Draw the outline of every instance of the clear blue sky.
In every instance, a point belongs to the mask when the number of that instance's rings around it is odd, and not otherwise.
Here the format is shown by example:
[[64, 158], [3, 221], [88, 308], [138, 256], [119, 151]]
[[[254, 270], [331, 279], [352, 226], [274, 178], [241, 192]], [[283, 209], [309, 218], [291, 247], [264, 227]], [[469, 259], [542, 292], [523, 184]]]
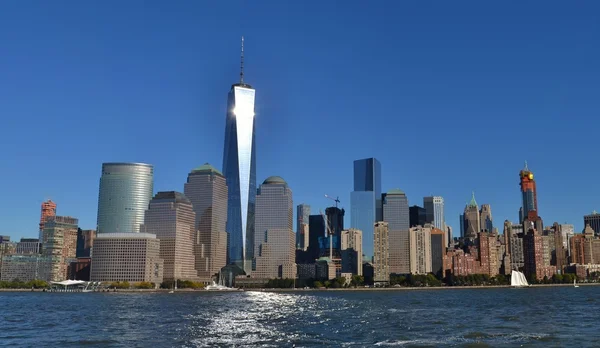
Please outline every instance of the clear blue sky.
[[489, 203], [497, 226], [505, 219], [517, 220], [520, 198], [517, 175], [526, 159], [537, 178], [540, 214], [547, 225], [554, 221], [574, 223], [577, 230], [582, 230], [582, 215], [600, 208], [596, 132], [600, 107], [600, 4], [596, 2], [468, 2], [350, 1], [248, 1], [240, 2], [162, 1], [0, 1], [0, 104], [1, 130], [0, 233], [14, 237], [37, 236], [40, 203], [49, 197], [58, 203], [58, 214], [79, 217], [81, 228], [95, 228], [101, 162], [127, 161], [146, 162], [155, 165], [155, 190], [182, 190], [189, 170], [207, 161], [221, 168], [227, 91], [239, 78], [239, 36], [246, 37], [246, 80], [257, 89], [256, 122], [258, 182], [273, 174], [286, 178], [294, 193], [294, 203], [309, 203], [315, 210], [329, 205], [323, 194], [338, 195], [349, 216], [353, 160], [373, 156], [382, 162], [383, 190], [399, 187], [407, 192], [410, 204], [422, 204], [422, 196], [433, 194], [446, 198], [446, 220], [458, 233], [458, 215], [474, 190], [479, 204]]

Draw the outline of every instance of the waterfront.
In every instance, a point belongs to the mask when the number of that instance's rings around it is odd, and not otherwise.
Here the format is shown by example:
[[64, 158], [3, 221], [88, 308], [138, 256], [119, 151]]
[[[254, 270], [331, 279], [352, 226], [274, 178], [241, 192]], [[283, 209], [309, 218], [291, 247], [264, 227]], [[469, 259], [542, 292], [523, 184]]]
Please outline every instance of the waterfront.
[[600, 309], [599, 288], [590, 286], [578, 288], [566, 287], [519, 289], [461, 289], [442, 291], [435, 290], [388, 292], [344, 291], [288, 292], [284, 293], [254, 292], [216, 293], [212, 292], [160, 293], [0, 293], [3, 309], [0, 313], [0, 346], [21, 347], [37, 346], [52, 347], [86, 346], [97, 347], [197, 347], [232, 346], [264, 347], [379, 346], [403, 346], [412, 347], [435, 346], [483, 347], [492, 346], [591, 346], [596, 343], [595, 313]]

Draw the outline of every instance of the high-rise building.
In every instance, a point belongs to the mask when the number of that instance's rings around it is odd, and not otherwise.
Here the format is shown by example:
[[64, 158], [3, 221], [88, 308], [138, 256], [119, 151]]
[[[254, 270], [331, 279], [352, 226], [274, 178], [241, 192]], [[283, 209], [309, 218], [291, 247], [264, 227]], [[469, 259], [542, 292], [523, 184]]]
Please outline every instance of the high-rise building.
[[258, 190], [256, 198], [256, 213], [255, 228], [256, 234], [254, 256], [255, 254], [255, 272], [251, 275], [256, 278], [295, 278], [296, 274], [295, 253], [295, 234], [293, 230], [293, 205], [292, 192], [285, 180], [277, 176], [271, 176], [265, 180]]
[[41, 214], [39, 226], [39, 237], [40, 241], [42, 239], [42, 235], [44, 228], [45, 223], [48, 219], [49, 218], [56, 216], [56, 207], [57, 207], [56, 203], [51, 200], [47, 200], [41, 204]]
[[423, 205], [425, 209], [426, 213], [426, 219], [425, 223], [430, 223], [436, 228], [441, 230], [445, 230], [444, 204], [444, 199], [440, 196], [430, 196], [423, 198]]
[[436, 275], [440, 275], [443, 276], [443, 258], [446, 254], [447, 242], [447, 233], [440, 229], [433, 227], [430, 232], [431, 240], [430, 238], [431, 252], [431, 272]]
[[296, 241], [296, 248], [299, 250], [306, 251], [308, 247], [309, 243], [309, 223], [310, 209], [310, 205], [305, 204], [301, 204], [297, 206], [297, 218]]
[[520, 172], [520, 184], [522, 196], [522, 204], [523, 212], [521, 215], [522, 220], [520, 222], [522, 223], [524, 219], [534, 220], [538, 216], [537, 193], [536, 187], [536, 183], [534, 179], [534, 174], [528, 169], [527, 162], [525, 162], [525, 167]]
[[409, 226], [412, 227], [419, 226], [423, 226], [426, 222], [426, 212], [425, 208], [415, 205], [410, 207], [409, 208]]
[[160, 242], [155, 235], [148, 233], [100, 233], [94, 241], [93, 256], [93, 260], [90, 267], [90, 280], [104, 282], [122, 281], [133, 282], [152, 282], [157, 288], [163, 280], [163, 261], [160, 257]]
[[464, 216], [464, 238], [472, 239], [473, 240], [477, 237], [477, 233], [481, 230], [481, 226], [479, 209], [473, 192], [471, 201], [466, 205], [463, 216]]
[[388, 222], [389, 254], [389, 272], [392, 274], [408, 274], [410, 271], [409, 234], [410, 222], [410, 211], [407, 198], [405, 193], [398, 189], [393, 189], [382, 195], [383, 207], [383, 221]]
[[389, 228], [387, 222], [379, 221], [374, 224], [374, 255], [373, 260], [374, 272], [373, 279], [375, 283], [388, 283], [390, 278], [389, 261], [389, 237], [388, 239]]
[[153, 191], [153, 165], [138, 163], [103, 163], [102, 168], [102, 175], [100, 179], [98, 204], [97, 233], [140, 233], [140, 227], [144, 222], [144, 214], [152, 197]]
[[197, 280], [198, 276], [195, 267], [194, 247], [195, 227], [195, 214], [191, 202], [184, 194], [173, 191], [157, 193], [150, 202], [148, 209], [145, 213], [145, 222], [142, 229], [145, 233], [154, 234], [160, 241], [160, 257], [163, 261], [163, 280], [169, 281], [182, 280]]
[[365, 257], [369, 262], [373, 258], [374, 246], [373, 247], [374, 225], [375, 222], [383, 220], [381, 197], [381, 164], [376, 158], [368, 158], [354, 161], [354, 191], [351, 192], [351, 227], [363, 231], [363, 249]]
[[482, 204], [480, 212], [480, 225], [481, 230], [488, 232], [493, 232], [493, 226], [492, 217], [491, 206], [488, 204]]
[[251, 267], [254, 256], [254, 239], [256, 188], [256, 165], [254, 104], [255, 100], [255, 90], [248, 84], [244, 83], [243, 64], [243, 37], [242, 39], [242, 62], [239, 83], [233, 84], [228, 95], [223, 163], [223, 172], [226, 178], [228, 190], [228, 209], [226, 230], [228, 234], [228, 263], [237, 265], [247, 273], [251, 273]]
[[89, 258], [91, 255], [91, 249], [93, 246], [93, 242], [95, 238], [96, 234], [96, 230], [84, 230], [78, 229], [77, 240], [77, 245], [76, 258]]
[[192, 170], [189, 174], [184, 187], [184, 194], [191, 201], [195, 214], [195, 228], [196, 234], [194, 240], [195, 268], [201, 281], [210, 282], [213, 276], [218, 273], [227, 263], [227, 235], [226, 228], [228, 205], [228, 189], [225, 178], [222, 173], [206, 162], [205, 164]]
[[424, 226], [418, 226], [410, 228], [409, 232], [410, 250], [410, 273], [415, 274], [426, 274], [432, 272], [432, 264], [431, 225], [427, 224]]
[[42, 273], [46, 275], [44, 280], [53, 281], [62, 281], [67, 279], [67, 268], [71, 261], [76, 260], [77, 239], [78, 229], [78, 219], [64, 216], [55, 216], [46, 220], [43, 233], [43, 254], [46, 262], [46, 266]]
[[590, 225], [591, 229], [592, 228], [596, 235], [600, 235], [600, 214], [598, 213], [594, 210], [591, 214], [587, 215], [584, 216], [584, 226]]
[[481, 272], [490, 276], [491, 277], [495, 276], [499, 273], [498, 256], [497, 249], [497, 236], [490, 232], [480, 232], [477, 239], [478, 241], [478, 245], [479, 259], [481, 268]]
[[451, 226], [446, 226], [447, 230], [447, 243], [446, 247], [450, 248], [453, 243], [453, 231]]
[[362, 266], [362, 231], [355, 229], [341, 231], [341, 243], [342, 273], [351, 273], [357, 275], [363, 275]]

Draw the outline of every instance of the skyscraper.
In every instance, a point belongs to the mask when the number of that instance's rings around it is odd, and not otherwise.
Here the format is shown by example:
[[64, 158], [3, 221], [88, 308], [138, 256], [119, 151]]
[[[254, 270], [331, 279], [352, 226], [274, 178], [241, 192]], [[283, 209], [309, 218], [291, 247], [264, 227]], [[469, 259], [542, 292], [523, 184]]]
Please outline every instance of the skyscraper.
[[493, 230], [492, 216], [491, 207], [489, 204], [482, 204], [480, 212], [480, 221], [481, 227], [480, 225], [481, 230], [484, 230], [491, 233]]
[[432, 223], [433, 227], [437, 228], [441, 230], [445, 230], [444, 204], [444, 199], [440, 196], [431, 196], [423, 198], [423, 202], [426, 213], [426, 223]]
[[243, 64], [244, 50], [244, 41], [242, 36], [242, 47], [240, 81], [232, 86], [228, 96], [228, 106], [226, 116], [226, 121], [223, 163], [223, 172], [226, 178], [228, 189], [228, 209], [226, 230], [228, 234], [228, 263], [235, 264], [248, 273], [251, 271], [251, 262], [254, 256], [254, 228], [256, 192], [256, 161], [254, 119], [255, 114], [254, 110], [255, 90], [248, 84], [244, 82]]
[[256, 268], [252, 276], [258, 278], [295, 278], [296, 274], [295, 253], [295, 234], [293, 230], [293, 208], [292, 191], [281, 177], [271, 176], [264, 181], [257, 192], [256, 205], [256, 235], [254, 252]]
[[369, 158], [354, 161], [354, 190], [351, 194], [351, 227], [363, 231], [363, 251], [366, 259], [370, 262], [373, 257], [374, 247], [373, 243], [374, 239], [374, 223], [383, 220], [383, 216], [381, 198], [381, 164], [376, 158]]
[[[411, 227], [409, 232], [410, 248], [410, 273], [415, 274], [426, 274], [432, 272], [432, 248], [431, 225], [427, 224], [424, 226]], [[436, 243], [436, 247], [442, 248], [441, 243]]]
[[194, 248], [195, 226], [195, 214], [190, 200], [181, 193], [173, 191], [158, 192], [150, 202], [148, 209], [145, 213], [145, 222], [142, 229], [145, 233], [154, 234], [160, 241], [160, 257], [163, 261], [163, 279], [171, 281], [179, 280], [197, 280], [198, 276], [195, 267]]
[[50, 200], [47, 200], [41, 204], [41, 214], [39, 226], [39, 236], [40, 242], [42, 239], [42, 235], [44, 228], [45, 222], [50, 218], [56, 216], [56, 203]]
[[473, 192], [471, 201], [466, 205], [463, 216], [464, 216], [464, 238], [474, 239], [477, 237], [477, 233], [481, 230], [480, 214], [478, 206]]
[[522, 196], [522, 204], [523, 212], [521, 218], [523, 219], [520, 221], [522, 224], [524, 219], [528, 219], [532, 221], [538, 216], [537, 195], [536, 184], [534, 178], [534, 174], [528, 169], [527, 162], [525, 162], [525, 166], [523, 170], [520, 171], [520, 184]]
[[195, 214], [195, 228], [197, 232], [194, 243], [195, 267], [201, 280], [207, 282], [226, 265], [227, 245], [227, 235], [226, 230], [228, 195], [227, 191], [226, 180], [222, 173], [206, 162], [205, 164], [192, 170], [189, 174], [184, 187], [184, 194], [191, 201]]
[[341, 231], [341, 244], [342, 266], [342, 273], [351, 273], [357, 275], [363, 275], [362, 266], [362, 231], [354, 229]]
[[71, 261], [76, 258], [78, 226], [78, 219], [72, 217], [60, 216], [55, 216], [46, 220], [43, 235], [43, 254], [45, 258], [43, 269], [40, 273], [44, 275], [44, 280], [55, 281], [62, 281], [67, 279], [67, 268]]
[[102, 175], [100, 179], [99, 196], [98, 202], [97, 233], [140, 233], [140, 227], [144, 222], [144, 214], [152, 197], [153, 191], [153, 165], [138, 163], [103, 163], [102, 168]]
[[374, 224], [374, 255], [373, 259], [374, 273], [374, 283], [388, 283], [390, 278], [389, 259], [389, 242], [388, 233], [389, 231], [387, 222], [380, 221]]
[[596, 235], [600, 235], [600, 214], [598, 213], [594, 210], [591, 214], [587, 215], [584, 215], [584, 226], [590, 225], [590, 226], [594, 231]]
[[393, 274], [408, 274], [410, 271], [409, 232], [410, 224], [408, 200], [404, 192], [398, 189], [393, 189], [382, 195], [383, 207], [383, 221], [388, 222], [389, 254], [389, 271]]
[[419, 226], [423, 226], [426, 222], [426, 212], [425, 208], [415, 205], [410, 207], [409, 208], [409, 223], [410, 227]]
[[296, 248], [299, 250], [306, 251], [308, 247], [309, 243], [309, 223], [310, 209], [310, 205], [305, 204], [301, 204], [297, 206], [297, 218], [296, 241]]

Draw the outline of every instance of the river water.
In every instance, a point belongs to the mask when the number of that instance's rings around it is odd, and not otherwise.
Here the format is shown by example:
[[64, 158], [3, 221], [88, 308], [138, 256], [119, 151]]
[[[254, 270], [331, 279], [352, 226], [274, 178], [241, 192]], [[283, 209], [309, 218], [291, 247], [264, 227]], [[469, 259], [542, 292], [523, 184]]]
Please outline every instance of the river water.
[[399, 291], [307, 291], [276, 293], [260, 292], [202, 293], [0, 293], [0, 346], [21, 347], [303, 347], [362, 347], [383, 346], [426, 347], [448, 346], [463, 347], [559, 347], [563, 346], [584, 347], [600, 345], [600, 287], [582, 286], [578, 288], [567, 287], [516, 289], [462, 289]]

